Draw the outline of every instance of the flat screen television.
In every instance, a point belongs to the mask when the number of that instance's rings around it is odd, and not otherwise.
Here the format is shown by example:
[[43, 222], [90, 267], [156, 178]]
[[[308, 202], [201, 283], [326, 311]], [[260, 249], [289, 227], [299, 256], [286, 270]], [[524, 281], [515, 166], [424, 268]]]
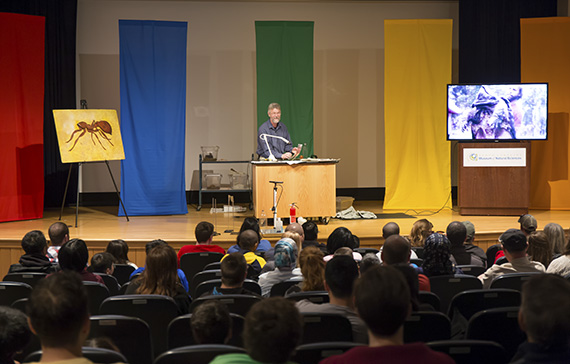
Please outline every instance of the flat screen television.
[[447, 88], [447, 139], [460, 141], [547, 140], [548, 88], [548, 83], [520, 83], [518, 84], [450, 84]]

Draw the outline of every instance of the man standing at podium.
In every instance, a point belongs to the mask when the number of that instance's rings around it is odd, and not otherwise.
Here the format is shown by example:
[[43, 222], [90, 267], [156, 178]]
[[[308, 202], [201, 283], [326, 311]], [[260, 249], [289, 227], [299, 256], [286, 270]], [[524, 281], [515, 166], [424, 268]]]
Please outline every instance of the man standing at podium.
[[[278, 159], [290, 159], [299, 152], [298, 148], [292, 148], [291, 139], [287, 127], [282, 123], [280, 123], [281, 115], [281, 106], [277, 103], [271, 103], [268, 107], [268, 113], [269, 119], [258, 128], [258, 144], [256, 153], [258, 154], [260, 158], [269, 158], [270, 152]], [[270, 137], [266, 137], [267, 143], [261, 136], [264, 134], [280, 137], [286, 139], [288, 143], [279, 138]], [[269, 144], [270, 151], [269, 151], [266, 144]]]

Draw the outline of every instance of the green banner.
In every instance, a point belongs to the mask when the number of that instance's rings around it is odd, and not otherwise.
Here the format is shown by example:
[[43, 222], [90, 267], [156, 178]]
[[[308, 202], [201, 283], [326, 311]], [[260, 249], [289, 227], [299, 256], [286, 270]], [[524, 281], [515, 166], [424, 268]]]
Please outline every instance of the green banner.
[[303, 153], [304, 158], [313, 154], [313, 38], [314, 22], [300, 21], [255, 21], [256, 35], [257, 89], [257, 126], [268, 120], [267, 108], [270, 103], [275, 102], [280, 103], [282, 110], [282, 120], [289, 130], [293, 146], [307, 143]]

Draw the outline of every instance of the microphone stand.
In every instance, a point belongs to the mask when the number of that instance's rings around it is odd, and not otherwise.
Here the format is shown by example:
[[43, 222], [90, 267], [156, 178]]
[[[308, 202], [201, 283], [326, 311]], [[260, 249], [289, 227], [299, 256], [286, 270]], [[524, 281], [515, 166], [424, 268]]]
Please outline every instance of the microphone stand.
[[282, 184], [284, 182], [280, 181], [269, 181], [269, 182], [274, 184], [273, 191], [273, 207], [272, 207], [274, 223], [274, 227], [276, 226], [277, 216], [277, 188], [278, 184]]

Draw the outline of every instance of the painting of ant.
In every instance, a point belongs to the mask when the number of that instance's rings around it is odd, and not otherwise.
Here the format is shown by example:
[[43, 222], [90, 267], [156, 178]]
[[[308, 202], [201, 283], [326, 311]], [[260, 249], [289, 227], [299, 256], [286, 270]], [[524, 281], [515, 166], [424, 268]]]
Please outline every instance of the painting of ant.
[[71, 163], [91, 161], [114, 160], [124, 159], [124, 154], [117, 114], [115, 110], [80, 109], [81, 110], [53, 110], [61, 156], [63, 163]]

